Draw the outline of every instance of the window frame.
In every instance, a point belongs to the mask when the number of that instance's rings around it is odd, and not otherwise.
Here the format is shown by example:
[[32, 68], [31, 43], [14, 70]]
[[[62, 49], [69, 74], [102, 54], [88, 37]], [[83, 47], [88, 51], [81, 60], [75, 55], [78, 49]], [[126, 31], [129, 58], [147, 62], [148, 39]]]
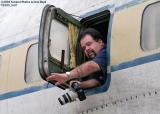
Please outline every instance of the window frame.
[[[34, 43], [30, 45], [27, 50], [26, 56], [25, 65], [24, 78], [25, 83], [30, 84], [30, 83], [39, 82], [43, 81], [42, 78], [40, 78], [40, 80], [33, 81], [29, 81], [29, 82], [25, 79], [27, 79], [27, 73], [26, 75], [27, 67], [27, 63], [29, 52], [33, 45], [34, 46], [37, 44], [37, 48], [38, 48], [38, 44], [39, 43]], [[41, 77], [39, 71], [39, 68], [38, 71], [40, 77]], [[38, 57], [37, 59], [37, 64], [38, 62]], [[38, 50], [37, 53], [38, 55]]]
[[[100, 18], [104, 19], [100, 21], [103, 23], [105, 22], [104, 20], [105, 18], [104, 13], [108, 12], [107, 13], [106, 17], [109, 19], [107, 19], [108, 21], [108, 29], [106, 29], [107, 31], [107, 36], [104, 37], [107, 38], [107, 43], [106, 41], [107, 47], [106, 46], [107, 50], [107, 59], [106, 57], [107, 63], [107, 69], [106, 67], [107, 73], [107, 77], [104, 84], [100, 86], [89, 89], [86, 89], [85, 91], [85, 95], [87, 96], [94, 95], [105, 92], [109, 89], [110, 84], [111, 80], [110, 63], [110, 38], [108, 37], [111, 37], [110, 33], [111, 35], [112, 22], [114, 13], [112, 13], [109, 9], [105, 9], [105, 10], [99, 12], [95, 14], [94, 13], [95, 12], [91, 12], [94, 14], [92, 14], [84, 18], [80, 21], [82, 24], [82, 28], [81, 26], [80, 32], [82, 32], [87, 28], [91, 26], [97, 25], [97, 17], [98, 19]], [[91, 21], [93, 22], [91, 25]], [[78, 40], [79, 42], [79, 38], [78, 36]], [[109, 18], [108, 16], [109, 14]]]
[[[102, 12], [109, 11], [107, 12], [107, 16], [106, 16], [108, 21], [106, 21], [108, 25], [106, 27], [106, 31], [109, 33], [103, 38], [107, 39], [107, 59], [106, 57], [107, 63], [107, 69], [106, 67], [107, 73], [107, 77], [106, 81], [102, 86], [93, 88], [91, 89], [86, 89], [86, 95], [90, 95], [99, 93], [107, 91], [109, 88], [110, 83], [111, 79], [110, 64], [110, 48], [111, 32], [113, 16], [114, 14], [110, 9], [106, 8], [107, 9], [98, 9], [87, 14], [87, 16], [80, 20], [81, 24], [83, 24], [80, 28], [78, 36], [85, 28], [87, 28], [84, 23], [88, 21], [88, 19], [92, 19], [89, 17], [93, 17], [93, 19], [95, 15], [98, 15], [102, 13]], [[44, 21], [43, 16], [45, 14], [41, 13], [43, 14], [41, 19], [41, 23], [45, 23], [42, 21]], [[63, 85], [63, 84], [57, 87], [60, 87], [62, 89], [66, 89]], [[42, 31], [40, 28], [40, 35], [42, 35]], [[40, 48], [41, 45], [43, 48], [43, 44], [38, 46], [40, 47], [38, 48]], [[97, 23], [95, 23], [91, 25], [94, 25], [95, 24], [95, 27]], [[46, 80], [45, 77], [41, 77], [45, 80]], [[39, 67], [39, 70], [41, 69], [42, 66]], [[79, 37], [78, 37], [77, 42], [79, 41]], [[41, 72], [46, 73], [44, 71], [40, 71]], [[49, 82], [53, 84], [55, 83], [53, 82]], [[80, 46], [81, 45], [77, 45], [77, 47]], [[77, 58], [77, 53], [76, 55], [76, 60]], [[49, 5], [46, 7], [50, 7]], [[45, 10], [44, 8], [43, 12]], [[46, 13], [45, 16], [46, 18]], [[45, 25], [40, 25], [43, 26]], [[77, 50], [78, 48], [76, 48], [76, 49]], [[42, 52], [41, 55], [43, 54]], [[46, 76], [47, 78], [47, 76], [45, 73]], [[96, 18], [98, 18], [97, 16]], [[84, 22], [83, 20], [84, 18]], [[96, 20], [95, 22], [97, 22]], [[108, 26], [108, 30], [107, 28]], [[42, 36], [41, 37], [42, 39]], [[77, 63], [77, 60], [76, 61]]]
[[[49, 74], [50, 75], [52, 67], [50, 66], [55, 66], [58, 71], [59, 71], [61, 67], [60, 65], [61, 65], [60, 61], [55, 58], [52, 57], [50, 53], [49, 46], [50, 39], [49, 39], [51, 27], [51, 23], [53, 19], [60, 22], [61, 23], [68, 26], [68, 22], [69, 22], [77, 26], [78, 27], [80, 27], [80, 22], [68, 14], [64, 11], [59, 8], [57, 8], [52, 5], [46, 5], [43, 10], [41, 18], [41, 22], [40, 26], [39, 35], [38, 54], [39, 59], [38, 61], [39, 67], [39, 71], [41, 76], [43, 80], [46, 80], [46, 76], [47, 78]], [[63, 72], [69, 70], [70, 70], [70, 66], [64, 65], [63, 69], [62, 67]], [[57, 87], [60, 87], [61, 89], [65, 89], [69, 87], [65, 85], [67, 84], [62, 84]], [[50, 81], [50, 83], [55, 84], [55, 81]]]
[[156, 2], [151, 3], [146, 6], [143, 11], [142, 15], [141, 24], [140, 37], [140, 47], [142, 51], [147, 52], [153, 51], [159, 49], [160, 49], [160, 45], [158, 48], [152, 49], [144, 49], [142, 45], [142, 41], [143, 43], [142, 38], [142, 33], [143, 29], [142, 31], [143, 27], [143, 23], [145, 11], [146, 11], [148, 7], [157, 3], [160, 3], [160, 1], [156, 1]]

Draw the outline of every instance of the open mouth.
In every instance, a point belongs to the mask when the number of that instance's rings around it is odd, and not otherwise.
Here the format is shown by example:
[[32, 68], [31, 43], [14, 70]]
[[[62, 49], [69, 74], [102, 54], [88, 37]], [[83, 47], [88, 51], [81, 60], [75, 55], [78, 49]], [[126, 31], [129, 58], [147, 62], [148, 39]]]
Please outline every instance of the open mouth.
[[90, 58], [94, 58], [96, 56], [95, 52], [91, 51], [92, 52], [88, 52], [89, 59]]

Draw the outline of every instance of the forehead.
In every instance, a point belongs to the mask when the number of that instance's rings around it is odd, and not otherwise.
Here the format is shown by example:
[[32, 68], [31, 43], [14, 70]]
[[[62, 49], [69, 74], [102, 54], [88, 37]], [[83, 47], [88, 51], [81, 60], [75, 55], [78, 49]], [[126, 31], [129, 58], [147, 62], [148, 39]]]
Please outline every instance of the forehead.
[[91, 35], [88, 34], [84, 36], [80, 41], [81, 45], [83, 45], [87, 43], [87, 42], [91, 42], [95, 41]]

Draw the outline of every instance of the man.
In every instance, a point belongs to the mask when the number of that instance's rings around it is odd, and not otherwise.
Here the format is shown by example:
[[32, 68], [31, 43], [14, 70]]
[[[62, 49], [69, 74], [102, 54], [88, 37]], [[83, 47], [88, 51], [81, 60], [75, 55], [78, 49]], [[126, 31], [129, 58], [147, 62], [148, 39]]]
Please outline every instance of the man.
[[[49, 81], [53, 80], [57, 81], [56, 84], [57, 85], [61, 84], [69, 80], [79, 78], [90, 77], [90, 79], [80, 82], [79, 81], [81, 88], [87, 89], [88, 88], [97, 87], [95, 86], [101, 85], [105, 82], [107, 69], [106, 56], [106, 46], [103, 41], [102, 39], [102, 35], [99, 32], [92, 28], [88, 28], [81, 34], [80, 41], [81, 46], [83, 49], [88, 59], [92, 59], [82, 64], [69, 72], [63, 73], [52, 73], [51, 76], [47, 77], [47, 81]], [[92, 74], [92, 78], [91, 76]]]

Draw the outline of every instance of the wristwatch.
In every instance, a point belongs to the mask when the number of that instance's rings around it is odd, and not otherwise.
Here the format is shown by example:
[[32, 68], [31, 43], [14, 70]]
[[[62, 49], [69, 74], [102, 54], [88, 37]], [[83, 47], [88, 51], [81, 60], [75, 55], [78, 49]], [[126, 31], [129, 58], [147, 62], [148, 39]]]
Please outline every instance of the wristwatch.
[[69, 81], [71, 78], [71, 73], [70, 72], [66, 72], [66, 74], [68, 78]]

